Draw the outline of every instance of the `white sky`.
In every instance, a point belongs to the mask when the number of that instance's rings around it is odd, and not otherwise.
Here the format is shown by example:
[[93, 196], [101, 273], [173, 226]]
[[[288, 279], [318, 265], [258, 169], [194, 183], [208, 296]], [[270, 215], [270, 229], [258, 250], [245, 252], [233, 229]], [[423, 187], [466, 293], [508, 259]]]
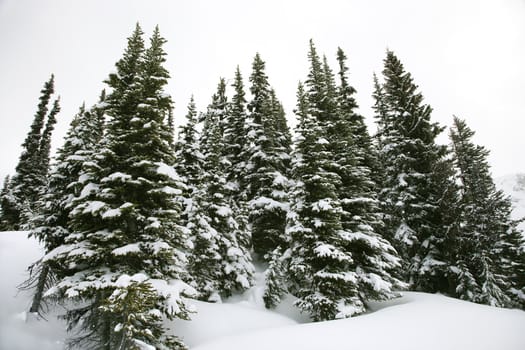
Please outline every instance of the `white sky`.
[[[340, 45], [348, 56], [351, 82], [358, 91], [357, 97], [361, 110], [372, 126], [372, 72], [380, 73], [387, 46], [397, 54], [420, 87], [425, 99], [434, 109], [433, 119], [449, 126], [453, 113], [465, 119], [477, 133], [475, 141], [491, 149], [490, 162], [495, 176], [525, 171], [524, 151], [525, 143], [525, 0], [444, 0], [438, 1], [346, 0], [300, 1], [270, 0], [188, 1], [76, 0], [0, 0], [0, 183], [5, 175], [13, 173], [26, 135], [36, 110], [40, 90], [51, 73], [55, 74], [56, 90], [61, 96], [62, 110], [54, 137], [54, 147], [59, 147], [69, 123], [83, 101], [90, 105], [95, 103], [105, 79], [121, 55], [136, 22], [140, 22], [148, 36], [157, 23], [167, 41], [168, 68], [172, 76], [168, 89], [176, 103], [175, 115], [178, 123], [182, 122], [190, 95], [194, 93], [200, 111], [208, 104], [220, 76], [230, 79], [239, 63], [247, 87], [253, 57], [258, 50], [267, 64], [267, 73], [291, 120], [297, 84], [306, 77], [308, 40], [313, 38], [320, 53], [326, 53], [336, 72], [335, 51]], [[444, 135], [440, 142], [449, 142]]]

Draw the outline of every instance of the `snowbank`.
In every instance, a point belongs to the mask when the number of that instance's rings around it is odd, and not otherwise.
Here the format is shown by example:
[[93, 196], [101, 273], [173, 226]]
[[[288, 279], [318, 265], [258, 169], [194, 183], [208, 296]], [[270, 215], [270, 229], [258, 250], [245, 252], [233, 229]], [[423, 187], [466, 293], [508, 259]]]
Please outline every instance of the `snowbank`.
[[403, 298], [391, 302], [374, 304], [375, 312], [349, 319], [318, 323], [291, 325], [225, 337], [191, 348], [195, 350], [227, 349], [232, 350], [281, 350], [290, 349], [313, 350], [337, 350], [344, 349], [377, 350], [383, 349], [396, 350], [463, 350], [467, 349], [480, 350], [493, 350], [497, 349], [514, 350], [525, 350], [525, 312], [517, 310], [506, 310], [464, 302], [438, 295], [432, 295], [421, 293], [406, 293]]
[[[258, 267], [256, 275], [256, 285], [244, 294], [228, 299], [225, 303], [213, 304], [195, 301], [198, 312], [191, 321], [178, 320], [170, 324], [175, 334], [183, 338], [192, 350], [226, 349], [231, 350], [277, 350], [281, 349], [322, 350], [350, 349], [429, 350], [482, 349], [525, 350], [525, 312], [517, 310], [506, 310], [464, 302], [438, 295], [419, 293], [406, 293], [402, 298], [387, 302], [370, 304], [372, 312], [350, 319], [310, 324], [308, 317], [300, 314], [292, 306], [293, 298], [289, 297], [274, 311], [265, 310], [262, 302], [263, 284], [264, 278], [262, 268]], [[17, 292], [16, 286], [27, 278], [26, 267], [43, 253], [35, 239], [27, 239], [27, 232], [0, 232], [0, 275], [2, 279], [0, 286], [0, 350], [54, 350], [63, 349], [66, 334], [64, 322], [56, 320], [56, 313], [48, 316], [49, 321], [37, 320], [25, 313], [29, 306], [30, 294]]]

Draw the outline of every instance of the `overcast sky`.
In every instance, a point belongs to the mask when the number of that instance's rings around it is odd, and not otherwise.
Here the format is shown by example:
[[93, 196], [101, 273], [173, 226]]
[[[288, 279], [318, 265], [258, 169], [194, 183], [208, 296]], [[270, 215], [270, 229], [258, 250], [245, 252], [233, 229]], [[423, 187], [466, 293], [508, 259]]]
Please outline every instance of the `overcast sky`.
[[[444, 125], [450, 125], [453, 114], [465, 119], [476, 132], [475, 141], [491, 150], [490, 162], [495, 176], [525, 171], [525, 37], [525, 0], [446, 0], [428, 1], [370, 0], [366, 1], [334, 0], [313, 1], [257, 0], [220, 1], [44, 0], [0, 0], [0, 178], [13, 173], [26, 135], [34, 115], [43, 83], [54, 72], [57, 92], [61, 95], [62, 110], [54, 137], [54, 147], [59, 147], [69, 123], [83, 101], [88, 105], [95, 103], [105, 79], [121, 55], [136, 22], [140, 22], [148, 37], [157, 23], [167, 41], [168, 67], [172, 77], [167, 90], [176, 102], [175, 117], [182, 122], [190, 95], [194, 94], [200, 111], [207, 105], [220, 77], [231, 79], [237, 65], [241, 68], [247, 86], [253, 57], [258, 51], [266, 62], [268, 75], [291, 120], [297, 83], [306, 78], [308, 41], [312, 37], [320, 54], [326, 54], [335, 69], [335, 53], [339, 45], [348, 55], [351, 82], [356, 89], [361, 112], [374, 130], [371, 110], [372, 74], [381, 72], [386, 48], [393, 50], [413, 76], [428, 104], [434, 108], [432, 118]], [[445, 134], [439, 141], [448, 142]]]

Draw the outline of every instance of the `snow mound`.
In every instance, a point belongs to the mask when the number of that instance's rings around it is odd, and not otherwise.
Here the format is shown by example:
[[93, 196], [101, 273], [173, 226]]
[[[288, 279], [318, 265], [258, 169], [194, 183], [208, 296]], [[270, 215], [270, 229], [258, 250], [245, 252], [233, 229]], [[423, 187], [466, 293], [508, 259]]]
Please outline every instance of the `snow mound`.
[[[192, 315], [192, 321], [177, 320], [168, 324], [173, 333], [181, 337], [192, 350], [264, 350], [270, 349], [333, 350], [349, 349], [372, 350], [388, 349], [393, 350], [462, 350], [466, 349], [485, 350], [525, 350], [525, 312], [518, 310], [509, 310], [474, 304], [438, 295], [419, 293], [404, 293], [403, 297], [392, 301], [370, 303], [370, 313], [353, 318], [327, 322], [311, 323], [308, 317], [299, 313], [293, 306], [294, 298], [288, 295], [276, 310], [265, 310], [262, 300], [264, 289], [264, 265], [256, 266], [256, 284], [243, 294], [229, 298], [223, 303], [189, 302], [195, 305], [197, 313]], [[30, 293], [17, 293], [17, 286], [27, 278], [26, 267], [44, 254], [37, 241], [27, 237], [27, 232], [0, 232], [0, 301], [0, 350], [63, 350], [66, 336], [65, 323], [56, 319], [57, 312], [49, 314], [47, 323], [26, 312], [30, 303]]]
[[386, 349], [393, 350], [462, 350], [466, 349], [485, 350], [503, 349], [508, 350], [523, 350], [525, 346], [525, 312], [518, 310], [507, 310], [474, 304], [438, 295], [409, 292], [403, 297], [393, 301], [373, 304], [371, 313], [353, 318], [326, 322], [282, 326], [278, 328], [268, 329], [224, 337], [192, 348], [192, 350], [215, 350], [219, 349], [238, 350], [281, 350], [297, 349], [306, 350], [334, 350], [349, 349], [372, 350]]

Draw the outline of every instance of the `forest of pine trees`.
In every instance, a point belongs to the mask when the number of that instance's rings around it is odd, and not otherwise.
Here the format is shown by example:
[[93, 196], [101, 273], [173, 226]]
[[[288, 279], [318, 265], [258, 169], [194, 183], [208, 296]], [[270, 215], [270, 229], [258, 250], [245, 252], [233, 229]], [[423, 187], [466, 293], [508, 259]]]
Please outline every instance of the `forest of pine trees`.
[[[172, 97], [164, 90], [170, 76], [165, 67], [164, 39], [156, 27], [147, 43], [138, 23], [114, 72], [104, 81], [107, 86], [94, 106], [81, 106], [54, 158], [50, 160], [51, 136], [60, 108], [58, 98], [51, 102], [54, 91], [54, 75], [44, 84], [38, 107], [14, 175], [5, 179], [0, 196], [0, 230], [27, 230], [44, 246], [44, 255], [30, 266], [30, 278], [21, 286], [34, 294], [30, 312], [41, 315], [54, 303], [65, 307], [71, 347], [106, 349], [186, 349], [183, 342], [165, 329], [164, 319], [191, 319], [190, 298], [216, 303], [255, 285], [255, 266], [264, 266], [266, 285], [263, 300], [268, 309], [276, 306], [287, 292], [297, 298], [295, 305], [317, 322], [349, 317], [366, 312], [368, 301], [396, 298], [403, 289], [441, 294], [498, 307], [525, 308], [525, 243], [517, 221], [511, 219], [511, 202], [494, 184], [487, 159], [489, 150], [472, 142], [474, 131], [461, 119], [454, 116], [448, 145], [437, 144], [436, 138], [446, 130], [432, 119], [432, 110], [395, 53], [387, 50], [381, 77], [374, 76], [374, 110], [377, 132], [371, 135], [358, 107], [345, 52], [338, 47], [336, 73], [310, 40], [307, 57], [310, 68], [298, 86], [295, 113], [298, 125], [290, 131], [282, 103], [266, 72], [266, 62], [256, 53], [246, 84], [238, 66], [230, 87], [222, 77], [205, 111], [198, 113], [194, 97], [189, 101], [185, 120], [174, 123]], [[174, 124], [181, 125], [176, 136]]]

